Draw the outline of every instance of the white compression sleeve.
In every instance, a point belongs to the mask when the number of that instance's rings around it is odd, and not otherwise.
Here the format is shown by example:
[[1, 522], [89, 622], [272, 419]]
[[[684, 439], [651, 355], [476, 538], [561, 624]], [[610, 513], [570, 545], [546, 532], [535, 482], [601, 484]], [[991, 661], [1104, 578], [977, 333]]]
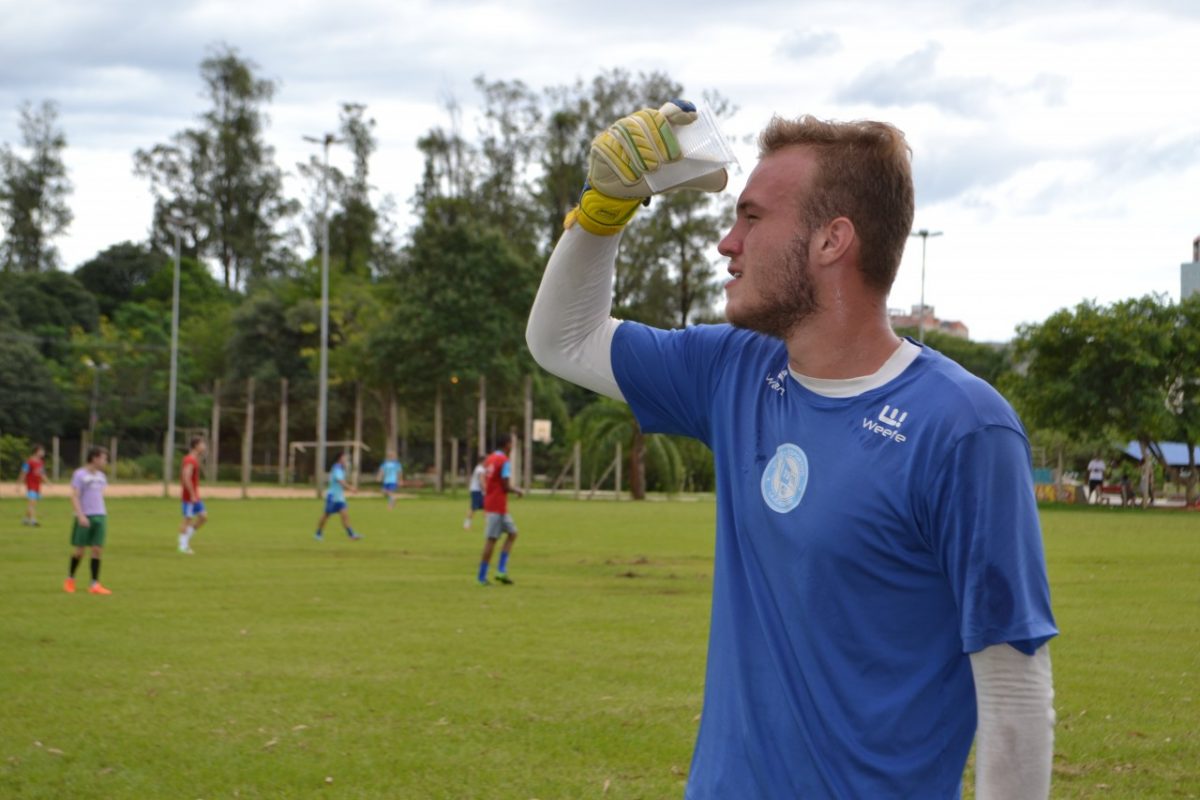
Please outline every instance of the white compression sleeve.
[[611, 347], [613, 335], [620, 322], [610, 316], [615, 262], [620, 236], [595, 236], [575, 226], [563, 233], [551, 256], [531, 311], [526, 333], [527, 344], [535, 360], [548, 371], [564, 379], [614, 399], [624, 400], [612, 370]]
[[976, 691], [978, 718], [976, 738], [976, 800], [1045, 800], [1049, 794], [1052, 764], [1055, 718], [1051, 666], [1048, 647], [1044, 644], [1030, 657], [1007, 644], [997, 644], [970, 655]]

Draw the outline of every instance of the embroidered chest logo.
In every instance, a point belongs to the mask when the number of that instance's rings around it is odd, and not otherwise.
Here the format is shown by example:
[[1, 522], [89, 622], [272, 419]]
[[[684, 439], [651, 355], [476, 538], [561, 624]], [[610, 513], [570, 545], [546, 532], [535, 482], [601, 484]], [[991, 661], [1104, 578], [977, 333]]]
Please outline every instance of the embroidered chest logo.
[[767, 506], [777, 513], [788, 513], [799, 505], [806, 490], [809, 474], [809, 469], [807, 457], [803, 450], [795, 444], [786, 443], [779, 446], [764, 470], [761, 481], [762, 496]]
[[863, 417], [863, 428], [886, 439], [901, 443], [907, 441], [908, 437], [899, 432], [909, 413], [885, 404], [875, 420], [869, 417]]
[[788, 372], [787, 366], [776, 375], [768, 375], [765, 380], [767, 385], [781, 396], [785, 395], [785, 382]]

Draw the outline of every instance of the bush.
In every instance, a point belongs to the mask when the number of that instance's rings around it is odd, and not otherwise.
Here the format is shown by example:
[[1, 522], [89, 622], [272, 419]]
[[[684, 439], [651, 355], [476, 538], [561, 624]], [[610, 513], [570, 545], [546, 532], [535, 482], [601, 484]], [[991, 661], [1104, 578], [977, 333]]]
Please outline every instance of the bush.
[[[141, 462], [141, 459], [127, 459], [119, 457], [116, 463], [116, 471], [115, 478], [119, 480], [132, 481], [143, 480], [156, 477], [146, 471]], [[161, 464], [161, 457], [158, 462]]]
[[158, 453], [147, 453], [132, 459], [119, 459], [118, 468], [123, 471], [127, 465], [132, 477], [151, 478], [161, 478], [163, 467], [163, 456]]
[[24, 438], [3, 433], [0, 437], [0, 479], [7, 480], [16, 480], [20, 472], [20, 466], [29, 455], [31, 448], [30, 442]]

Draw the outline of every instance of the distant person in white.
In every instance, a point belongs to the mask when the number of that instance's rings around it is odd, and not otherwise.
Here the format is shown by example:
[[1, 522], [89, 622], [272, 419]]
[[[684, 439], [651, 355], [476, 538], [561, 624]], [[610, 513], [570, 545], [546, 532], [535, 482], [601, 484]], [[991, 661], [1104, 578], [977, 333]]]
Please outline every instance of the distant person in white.
[[485, 472], [484, 457], [479, 455], [470, 477], [469, 486], [469, 508], [463, 524], [464, 530], [470, 530], [475, 512], [483, 509], [484, 497], [484, 488], [483, 484]]
[[1088, 476], [1088, 486], [1089, 502], [1095, 504], [1100, 500], [1104, 477], [1106, 470], [1106, 463], [1098, 454], [1087, 464]]

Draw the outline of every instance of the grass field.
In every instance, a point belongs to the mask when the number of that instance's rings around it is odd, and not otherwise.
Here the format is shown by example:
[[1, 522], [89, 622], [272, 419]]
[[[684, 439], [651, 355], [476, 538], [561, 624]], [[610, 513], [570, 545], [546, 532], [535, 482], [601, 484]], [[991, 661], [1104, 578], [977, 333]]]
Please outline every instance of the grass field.
[[[403, 500], [391, 514], [377, 498], [352, 499], [353, 521], [366, 540], [350, 544], [332, 520], [322, 544], [312, 540], [316, 500], [211, 501], [211, 524], [197, 536], [191, 558], [174, 552], [177, 503], [150, 499], [110, 499], [110, 537], [102, 577], [114, 596], [65, 595], [60, 588], [67, 564], [67, 501], [43, 502], [44, 528], [22, 528], [18, 501], [0, 503], [0, 585], [6, 611], [0, 629], [0, 798], [681, 798], [700, 708], [710, 585], [713, 512], [711, 501], [633, 504], [532, 498], [513, 503], [523, 533], [510, 567], [516, 586], [480, 588], [473, 583], [482, 533], [460, 528], [466, 498]], [[1063, 633], [1053, 646], [1059, 720], [1053, 797], [1157, 798], [1200, 796], [1200, 514], [1103, 510], [1043, 512], [1056, 613]]]

